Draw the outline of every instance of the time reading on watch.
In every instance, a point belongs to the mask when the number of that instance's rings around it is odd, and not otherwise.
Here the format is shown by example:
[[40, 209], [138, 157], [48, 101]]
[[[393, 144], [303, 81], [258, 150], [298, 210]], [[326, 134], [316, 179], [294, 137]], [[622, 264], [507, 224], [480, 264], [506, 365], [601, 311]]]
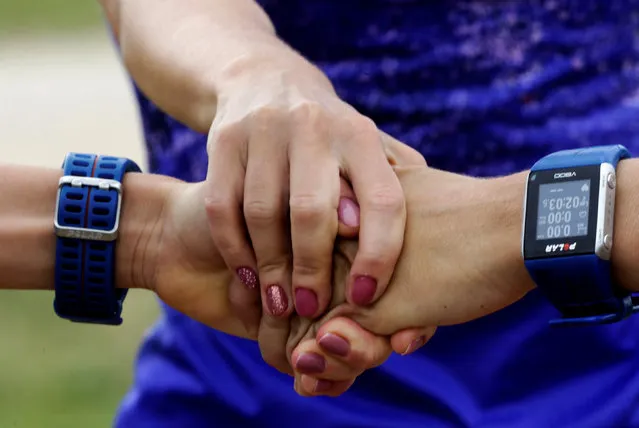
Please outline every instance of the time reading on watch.
[[589, 207], [590, 193], [590, 179], [544, 184], [539, 185], [539, 196], [536, 240], [542, 240], [583, 236], [588, 234]]

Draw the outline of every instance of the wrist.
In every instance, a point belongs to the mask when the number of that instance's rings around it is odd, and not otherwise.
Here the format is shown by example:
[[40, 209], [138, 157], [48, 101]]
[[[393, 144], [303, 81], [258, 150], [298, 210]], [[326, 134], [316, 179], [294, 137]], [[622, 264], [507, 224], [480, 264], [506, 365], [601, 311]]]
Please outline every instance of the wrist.
[[217, 94], [233, 93], [236, 88], [245, 89], [254, 88], [255, 80], [268, 81], [267, 85], [279, 84], [291, 84], [291, 82], [310, 82], [335, 94], [333, 86], [327, 76], [317, 67], [273, 35], [272, 40], [253, 44], [247, 50], [230, 61], [222, 68], [215, 79]]
[[154, 274], [157, 269], [158, 254], [161, 242], [165, 215], [165, 209], [171, 193], [179, 181], [165, 177], [149, 174], [132, 174], [126, 175], [123, 181], [123, 196], [120, 227], [116, 249], [116, 284], [118, 288], [140, 288], [154, 290]]
[[497, 263], [497, 269], [505, 287], [511, 288], [514, 293], [524, 294], [533, 289], [535, 285], [525, 266], [522, 253], [523, 200], [524, 201], [527, 176], [527, 171], [502, 177], [481, 180], [487, 188], [486, 195], [490, 195], [490, 199], [487, 199], [484, 220], [487, 232], [494, 231], [490, 244], [491, 252], [494, 248]]

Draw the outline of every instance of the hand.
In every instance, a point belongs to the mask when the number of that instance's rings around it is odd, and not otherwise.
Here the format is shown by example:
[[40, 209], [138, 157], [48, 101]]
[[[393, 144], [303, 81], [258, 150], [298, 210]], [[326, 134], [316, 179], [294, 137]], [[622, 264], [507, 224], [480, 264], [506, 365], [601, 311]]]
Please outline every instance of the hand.
[[[285, 370], [286, 360], [273, 358], [263, 345], [269, 343], [281, 345], [288, 334], [288, 318], [294, 307], [301, 316], [313, 318], [324, 312], [331, 297], [331, 259], [338, 223], [336, 212], [339, 203], [340, 175], [348, 179], [353, 187], [362, 211], [359, 249], [350, 272], [347, 297], [350, 302], [362, 305], [369, 304], [381, 295], [391, 275], [402, 246], [405, 218], [404, 200], [398, 180], [387, 161], [382, 139], [374, 123], [338, 98], [330, 83], [320, 71], [295, 53], [278, 51], [249, 55], [226, 68], [218, 93], [217, 114], [210, 130], [208, 146], [209, 158], [208, 185], [206, 195], [211, 221], [222, 226], [213, 230], [213, 239], [227, 264], [249, 288], [261, 288], [264, 315], [260, 331], [260, 342], [264, 358], [275, 367]], [[238, 293], [252, 293], [244, 287]]]
[[[371, 307], [363, 308], [334, 301], [333, 308], [306, 333], [302, 342], [291, 351], [293, 364], [304, 353], [317, 353], [330, 362], [337, 357], [322, 345], [322, 341], [327, 335], [345, 338], [351, 343], [371, 342], [381, 349], [381, 344], [372, 341], [373, 335], [391, 335], [391, 347], [395, 352], [403, 354], [415, 351], [432, 337], [437, 326], [461, 323], [475, 319], [500, 309], [523, 297], [534, 286], [525, 272], [520, 252], [521, 214], [521, 188], [526, 181], [516, 176], [488, 180], [476, 179], [422, 167], [396, 169], [404, 190], [407, 202], [408, 218], [404, 248], [390, 285], [383, 297]], [[295, 367], [298, 374], [297, 391], [305, 395], [318, 395], [316, 387], [328, 388], [324, 381], [318, 382], [317, 375], [301, 367]], [[341, 270], [346, 271], [357, 250], [355, 241], [343, 241], [338, 244]], [[383, 354], [375, 354], [379, 359], [369, 358], [358, 366], [352, 365], [351, 370], [375, 367], [383, 358]], [[338, 393], [344, 392], [351, 384], [332, 384]], [[332, 370], [343, 370], [343, 364]]]
[[515, 302], [533, 288], [534, 284], [526, 272], [521, 253], [522, 189], [525, 184], [522, 174], [493, 179], [478, 179], [427, 168], [397, 168], [397, 172], [407, 199], [408, 220], [403, 252], [394, 274], [393, 282], [382, 299], [370, 308], [343, 307], [363, 327], [378, 334], [392, 334], [404, 328], [459, 324], [487, 315]]
[[[261, 310], [259, 289], [243, 289], [248, 292], [237, 293], [244, 288], [238, 286], [239, 278], [228, 269], [209, 233], [220, 225], [209, 222], [204, 197], [207, 187], [206, 183], [189, 184], [168, 178], [158, 178], [153, 184], [164, 196], [163, 208], [150, 232], [137, 239], [143, 255], [133, 254], [142, 264], [132, 275], [143, 277], [142, 283], [157, 293], [165, 303], [190, 317], [215, 329], [246, 338], [257, 339]], [[343, 236], [355, 236], [358, 228], [339, 223], [339, 233]], [[342, 181], [340, 196], [347, 199], [352, 193], [348, 185]], [[358, 205], [352, 205], [353, 215], [358, 216]], [[284, 340], [280, 345], [282, 354], [285, 355]]]

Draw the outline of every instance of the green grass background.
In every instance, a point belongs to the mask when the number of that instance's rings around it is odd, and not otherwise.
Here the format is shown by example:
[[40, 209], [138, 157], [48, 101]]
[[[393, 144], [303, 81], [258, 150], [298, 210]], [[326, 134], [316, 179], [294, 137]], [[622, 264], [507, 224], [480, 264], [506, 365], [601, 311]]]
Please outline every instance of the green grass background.
[[[80, 325], [58, 319], [52, 312], [53, 293], [38, 291], [23, 292], [0, 291], [0, 428], [98, 428], [111, 426], [115, 410], [132, 380], [132, 365], [142, 335], [158, 314], [157, 302], [151, 293], [133, 290], [127, 299], [124, 312], [125, 325], [114, 327]], [[0, 0], [0, 40], [9, 43], [12, 37], [27, 34], [77, 33], [80, 38], [83, 30], [98, 29], [104, 25], [99, 6], [96, 0]]]

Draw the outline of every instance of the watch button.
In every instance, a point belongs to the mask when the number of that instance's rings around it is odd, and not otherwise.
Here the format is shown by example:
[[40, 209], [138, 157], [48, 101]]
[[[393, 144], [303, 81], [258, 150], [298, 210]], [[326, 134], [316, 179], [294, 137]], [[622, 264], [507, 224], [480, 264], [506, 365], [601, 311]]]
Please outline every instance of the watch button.
[[613, 173], [609, 173], [607, 176], [607, 184], [610, 189], [614, 189], [616, 185], [616, 181], [615, 176]]
[[610, 250], [612, 246], [612, 239], [611, 235], [606, 234], [604, 237], [603, 242], [606, 249]]

